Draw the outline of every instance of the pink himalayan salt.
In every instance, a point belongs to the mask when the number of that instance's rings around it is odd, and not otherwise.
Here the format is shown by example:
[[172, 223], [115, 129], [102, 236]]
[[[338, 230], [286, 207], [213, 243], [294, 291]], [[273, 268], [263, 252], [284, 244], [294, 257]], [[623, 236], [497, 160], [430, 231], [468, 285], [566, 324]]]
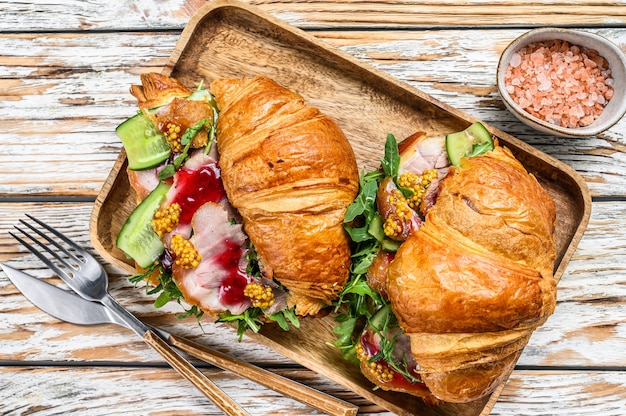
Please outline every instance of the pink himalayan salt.
[[553, 124], [568, 128], [574, 128], [587, 126], [597, 119], [608, 102], [613, 96], [613, 81], [608, 63], [597, 51], [580, 47], [561, 40], [532, 43], [513, 54], [504, 76], [506, 90], [514, 101], [531, 115]]

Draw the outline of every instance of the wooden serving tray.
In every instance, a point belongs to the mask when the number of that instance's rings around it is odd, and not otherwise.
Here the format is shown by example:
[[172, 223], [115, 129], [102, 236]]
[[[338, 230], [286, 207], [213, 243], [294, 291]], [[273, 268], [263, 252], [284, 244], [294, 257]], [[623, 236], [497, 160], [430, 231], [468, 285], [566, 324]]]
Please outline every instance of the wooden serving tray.
[[[273, 79], [284, 86], [301, 94], [307, 101], [335, 119], [346, 134], [354, 148], [360, 169], [369, 170], [378, 167], [383, 154], [386, 135], [391, 132], [400, 140], [417, 131], [438, 134], [462, 130], [476, 119], [437, 100], [342, 52], [329, 47], [315, 38], [248, 5], [226, 0], [212, 2], [201, 8], [190, 20], [183, 32], [163, 72], [178, 79], [192, 89], [203, 79], [206, 86], [215, 78], [263, 75]], [[373, 385], [360, 374], [359, 370], [343, 360], [339, 351], [325, 344], [336, 340], [332, 330], [335, 324], [332, 316], [318, 319], [304, 318], [300, 329], [286, 333], [272, 325], [265, 325], [259, 334], [248, 334], [256, 341], [321, 374], [394, 413], [409, 415], [442, 415], [469, 416], [489, 414], [503, 386], [489, 396], [468, 404], [445, 404], [429, 408], [418, 398], [404, 394], [372, 389]], [[585, 183], [571, 168], [509, 135], [485, 124], [492, 134], [500, 139], [541, 183], [555, 200], [557, 211], [556, 238], [557, 247], [556, 280], [560, 279], [586, 227], [590, 213], [591, 199]], [[135, 205], [135, 195], [126, 176], [126, 156], [122, 150], [97, 199], [91, 218], [91, 237], [95, 247], [105, 259], [133, 274], [134, 267], [114, 245], [121, 226]]]

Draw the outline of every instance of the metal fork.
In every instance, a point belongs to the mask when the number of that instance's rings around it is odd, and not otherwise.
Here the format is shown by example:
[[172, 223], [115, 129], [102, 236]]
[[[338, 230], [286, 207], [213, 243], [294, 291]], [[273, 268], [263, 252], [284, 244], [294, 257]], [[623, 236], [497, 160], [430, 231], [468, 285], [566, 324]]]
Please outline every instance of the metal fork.
[[[26, 213], [27, 217], [51, 234], [46, 233], [24, 220], [19, 221], [48, 243], [44, 244], [41, 240], [23, 229], [15, 226], [17, 230], [50, 255], [56, 261], [53, 261], [41, 251], [14, 233], [9, 234], [35, 255], [60, 277], [69, 287], [82, 297], [91, 301], [98, 301], [122, 319], [127, 322], [129, 327], [157, 352], [175, 369], [223, 411], [228, 415], [248, 415], [245, 411], [201, 372], [169, 346], [166, 342], [116, 301], [108, 292], [108, 277], [104, 269], [97, 259], [84, 249], [58, 231]], [[58, 239], [66, 245], [60, 244]]]

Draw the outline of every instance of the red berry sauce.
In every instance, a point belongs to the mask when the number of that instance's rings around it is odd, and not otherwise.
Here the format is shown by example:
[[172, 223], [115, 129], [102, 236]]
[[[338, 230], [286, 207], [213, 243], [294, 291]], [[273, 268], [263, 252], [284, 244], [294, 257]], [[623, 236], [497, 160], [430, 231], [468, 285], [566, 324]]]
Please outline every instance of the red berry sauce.
[[182, 224], [190, 224], [193, 216], [199, 207], [208, 202], [214, 202], [216, 203], [225, 198], [225, 191], [221, 179], [220, 170], [216, 163], [212, 163], [203, 166], [196, 170], [191, 170], [183, 168], [178, 171], [175, 176], [176, 195], [171, 203], [178, 203], [181, 208], [181, 214], [179, 222]]
[[[409, 391], [422, 392], [427, 391], [427, 389], [423, 383], [415, 382], [411, 382], [401, 374], [394, 370], [385, 360], [381, 358], [375, 362], [385, 367], [393, 372], [393, 379], [384, 383], [384, 384], [391, 388], [400, 388]], [[361, 345], [368, 357], [372, 357], [380, 352], [380, 344], [374, 339], [375, 335], [371, 330], [367, 330], [362, 336], [360, 340]]]
[[249, 281], [249, 278], [245, 271], [241, 269], [239, 265], [243, 252], [240, 245], [229, 240], [224, 240], [225, 249], [215, 257], [215, 262], [221, 266], [227, 272], [227, 276], [221, 283], [219, 291], [220, 301], [226, 305], [237, 305], [247, 301], [249, 299], [244, 296], [244, 290]]

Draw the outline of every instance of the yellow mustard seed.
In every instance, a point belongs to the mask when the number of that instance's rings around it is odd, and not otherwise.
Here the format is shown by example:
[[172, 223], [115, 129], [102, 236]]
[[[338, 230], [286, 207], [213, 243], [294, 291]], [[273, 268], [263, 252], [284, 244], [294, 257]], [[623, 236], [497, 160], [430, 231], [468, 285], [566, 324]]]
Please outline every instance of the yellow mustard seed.
[[244, 296], [248, 297], [252, 301], [252, 305], [263, 309], [268, 307], [272, 305], [275, 300], [274, 293], [271, 287], [257, 282], [251, 282], [246, 285], [244, 292]]
[[391, 238], [398, 237], [402, 232], [402, 227], [398, 218], [392, 215], [388, 217], [385, 221], [383, 228], [384, 234]]
[[180, 126], [173, 123], [168, 123], [166, 126], [166, 130], [164, 133], [166, 140], [170, 146], [170, 147], [174, 153], [180, 153], [184, 150], [184, 146], [182, 145], [181, 140], [182, 136], [180, 134], [181, 130]]
[[152, 226], [156, 234], [160, 237], [167, 233], [171, 232], [178, 224], [180, 219], [181, 209], [180, 205], [177, 203], [173, 203], [173, 204], [162, 207], [155, 212], [152, 222]]
[[393, 380], [394, 374], [392, 370], [385, 363], [373, 362], [369, 361], [370, 357], [368, 355], [364, 350], [361, 344], [359, 343], [355, 346], [355, 351], [360, 362], [364, 363], [372, 372], [379, 381], [384, 382], [389, 382]]
[[413, 213], [407, 200], [399, 190], [393, 190], [388, 197], [389, 204], [393, 206], [395, 210], [386, 219], [383, 225], [383, 232], [389, 237], [394, 238], [400, 236], [403, 230], [403, 224], [411, 220]]
[[202, 258], [195, 248], [192, 242], [186, 239], [181, 234], [175, 234], [171, 239], [170, 244], [170, 248], [174, 255], [174, 263], [185, 269], [193, 269], [198, 266]]
[[417, 210], [422, 201], [427, 189], [438, 174], [436, 169], [431, 169], [426, 171], [422, 175], [418, 175], [412, 172], [404, 172], [398, 179], [398, 185], [403, 188], [410, 189], [414, 194], [407, 199], [408, 206]]

